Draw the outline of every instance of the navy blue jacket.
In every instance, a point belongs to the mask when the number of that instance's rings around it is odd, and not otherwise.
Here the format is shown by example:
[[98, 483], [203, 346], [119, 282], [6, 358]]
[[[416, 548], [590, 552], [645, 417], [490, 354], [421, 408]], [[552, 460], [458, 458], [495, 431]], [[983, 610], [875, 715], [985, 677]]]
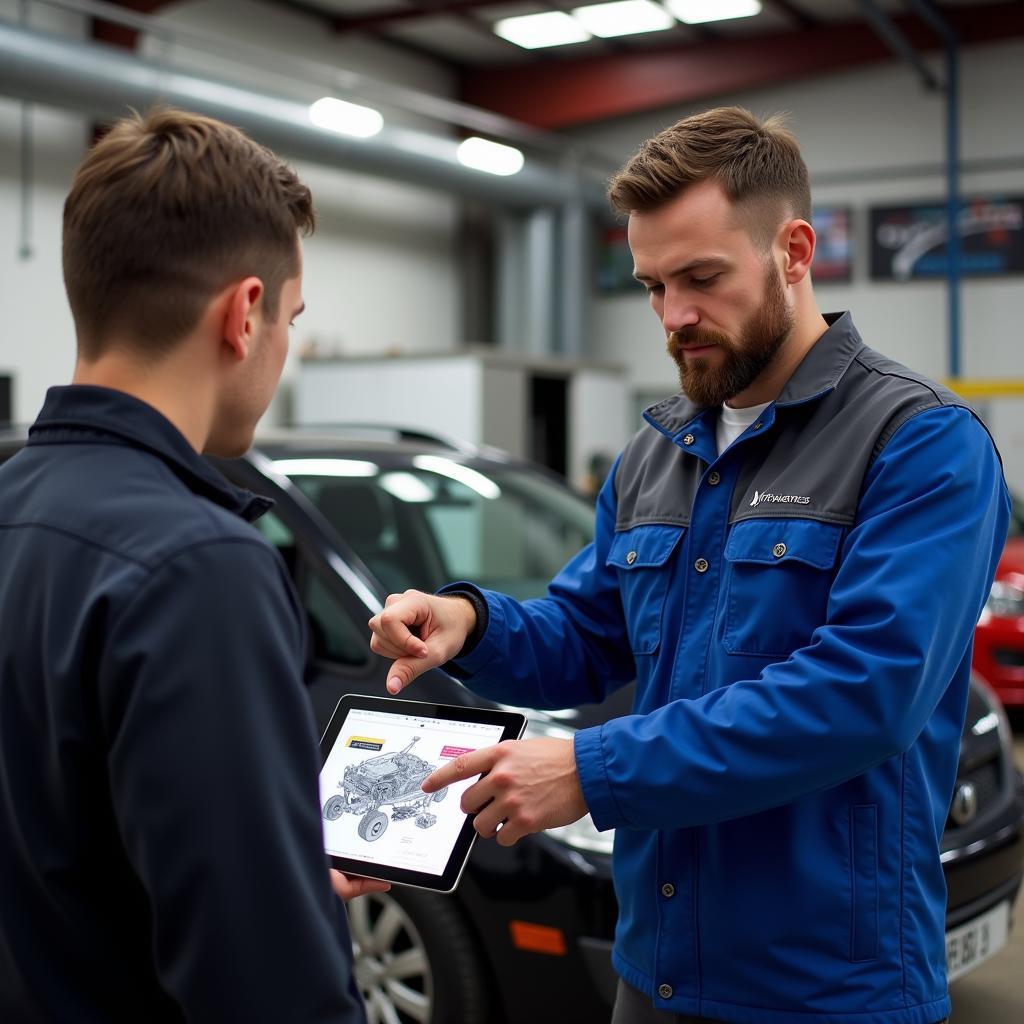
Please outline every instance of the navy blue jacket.
[[312, 714], [302, 680], [305, 646], [304, 616], [280, 558], [250, 523], [271, 504], [229, 484], [192, 450], [182, 435], [149, 405], [114, 390], [77, 386], [51, 389], [25, 448], [0, 469], [0, 1020], [4, 1022], [244, 1022], [359, 1024], [365, 1017], [351, 978], [352, 956], [343, 910], [330, 889], [317, 803], [318, 748]]
[[716, 443], [717, 409], [699, 409], [679, 394], [647, 411], [647, 425], [626, 447], [598, 500], [595, 541], [568, 564], [542, 600], [522, 602], [486, 591], [486, 631], [457, 663], [472, 690], [506, 703], [558, 708], [587, 702], [636, 676], [635, 713], [575, 734], [575, 756], [583, 793], [597, 828], [616, 829], [614, 870], [620, 910], [613, 961], [620, 975], [664, 1010], [742, 1024], [929, 1024], [949, 1014], [944, 952], [945, 886], [938, 848], [954, 785], [968, 690], [973, 635], [1006, 534], [1010, 508], [999, 457], [982, 423], [956, 396], [867, 348], [847, 315], [837, 316], [760, 418], [720, 455]]

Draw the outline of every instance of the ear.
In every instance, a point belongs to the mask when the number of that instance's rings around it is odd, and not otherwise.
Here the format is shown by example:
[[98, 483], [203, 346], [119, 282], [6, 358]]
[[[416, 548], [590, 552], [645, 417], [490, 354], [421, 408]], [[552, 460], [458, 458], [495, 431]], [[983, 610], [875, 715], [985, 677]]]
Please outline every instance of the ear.
[[259, 325], [262, 313], [261, 299], [264, 292], [264, 285], [258, 277], [248, 277], [229, 288], [225, 310], [223, 329], [223, 340], [234, 358], [241, 360], [246, 359]]
[[791, 285], [799, 282], [805, 278], [810, 271], [816, 244], [816, 237], [812, 226], [805, 220], [798, 219], [788, 222], [783, 228], [779, 239], [783, 252], [783, 275], [786, 282]]

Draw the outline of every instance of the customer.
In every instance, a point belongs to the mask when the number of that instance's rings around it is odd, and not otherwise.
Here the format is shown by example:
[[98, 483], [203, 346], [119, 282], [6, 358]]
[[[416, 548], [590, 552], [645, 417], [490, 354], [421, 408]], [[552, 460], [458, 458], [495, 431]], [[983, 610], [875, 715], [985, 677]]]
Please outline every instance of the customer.
[[[24, 450], [0, 469], [0, 1018], [7, 1022], [211, 1022], [353, 1024], [365, 1019], [352, 979], [352, 953], [343, 911], [331, 892], [318, 812], [318, 749], [304, 683], [304, 618], [280, 557], [251, 524], [271, 503], [228, 484], [200, 455], [244, 453], [277, 384], [288, 346], [288, 323], [302, 310], [300, 234], [314, 227], [310, 192], [287, 166], [233, 128], [196, 115], [166, 110], [122, 120], [84, 157], [64, 210], [64, 272], [79, 353], [72, 386], [51, 388]], [[352, 896], [362, 887], [338, 876], [337, 891]]]
[[509, 846], [526, 833], [572, 822], [589, 811], [599, 829], [616, 828], [615, 875], [620, 911], [613, 962], [621, 977], [616, 1024], [705, 1020], [758, 1024], [931, 1024], [949, 1013], [944, 957], [945, 887], [938, 846], [953, 787], [968, 689], [973, 634], [1007, 530], [1008, 501], [997, 453], [982, 423], [956, 396], [865, 347], [848, 313], [821, 316], [809, 276], [815, 246], [807, 171], [795, 140], [776, 118], [761, 123], [745, 110], [726, 108], [686, 118], [647, 142], [610, 183], [611, 204], [627, 215], [636, 272], [665, 331], [683, 391], [646, 411], [647, 424], [622, 452], [598, 500], [595, 540], [552, 582], [547, 598], [523, 603], [461, 583], [448, 589], [464, 598], [406, 593], [371, 621], [373, 649], [395, 659], [390, 687], [397, 691], [428, 667], [449, 661], [475, 692], [508, 703], [557, 708], [595, 700], [636, 676], [635, 713], [574, 736], [509, 743], [460, 758], [428, 779], [427, 790], [489, 770], [463, 797], [479, 832]]

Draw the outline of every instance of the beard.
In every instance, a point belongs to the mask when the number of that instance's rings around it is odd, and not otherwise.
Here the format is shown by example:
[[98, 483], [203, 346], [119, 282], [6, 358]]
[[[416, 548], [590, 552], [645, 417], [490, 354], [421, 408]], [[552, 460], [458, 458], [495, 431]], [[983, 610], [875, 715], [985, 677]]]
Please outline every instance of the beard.
[[[724, 334], [699, 327], [684, 328], [671, 334], [667, 342], [668, 352], [678, 366], [681, 391], [699, 406], [708, 407], [718, 406], [746, 390], [774, 360], [794, 327], [794, 315], [786, 304], [780, 274], [773, 262], [766, 273], [764, 298], [760, 306], [741, 327], [738, 339], [734, 341]], [[683, 344], [716, 346], [722, 350], [723, 358], [717, 367], [710, 360], [702, 357], [687, 359], [682, 350]]]

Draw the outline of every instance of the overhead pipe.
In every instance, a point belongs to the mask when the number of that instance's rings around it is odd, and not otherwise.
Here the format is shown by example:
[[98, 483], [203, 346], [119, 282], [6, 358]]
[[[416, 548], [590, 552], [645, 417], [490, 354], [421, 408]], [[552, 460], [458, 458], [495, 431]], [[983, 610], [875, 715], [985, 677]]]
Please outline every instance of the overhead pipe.
[[580, 201], [591, 207], [606, 210], [603, 188], [596, 182], [529, 160], [516, 175], [498, 176], [464, 167], [455, 156], [459, 141], [408, 128], [388, 127], [369, 139], [356, 139], [316, 126], [310, 121], [308, 104], [180, 70], [103, 45], [41, 32], [0, 19], [0, 94], [75, 111], [98, 119], [122, 116], [129, 106], [143, 110], [160, 103], [200, 112], [237, 126], [259, 141], [294, 158], [305, 159], [353, 171], [377, 175], [507, 207], [555, 206]]

